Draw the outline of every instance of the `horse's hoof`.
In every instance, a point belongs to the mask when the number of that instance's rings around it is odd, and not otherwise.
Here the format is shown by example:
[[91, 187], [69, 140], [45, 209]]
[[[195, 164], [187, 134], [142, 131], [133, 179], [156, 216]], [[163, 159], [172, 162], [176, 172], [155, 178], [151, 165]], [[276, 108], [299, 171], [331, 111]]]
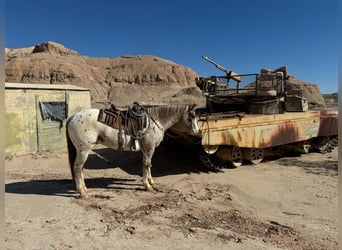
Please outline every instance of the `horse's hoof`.
[[145, 187], [146, 191], [150, 191], [148, 192], [154, 191], [153, 187], [152, 186], [149, 186]]
[[87, 193], [80, 193], [80, 197], [83, 199], [85, 199], [89, 198], [89, 194]]

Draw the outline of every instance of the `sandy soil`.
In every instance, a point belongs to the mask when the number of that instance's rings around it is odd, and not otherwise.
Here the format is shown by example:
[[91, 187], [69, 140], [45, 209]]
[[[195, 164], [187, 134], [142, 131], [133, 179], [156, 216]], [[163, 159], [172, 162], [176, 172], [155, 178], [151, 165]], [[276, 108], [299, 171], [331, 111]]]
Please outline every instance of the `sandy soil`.
[[[92, 195], [88, 200], [80, 199], [74, 191], [74, 186], [71, 180], [66, 153], [22, 156], [6, 160], [6, 180], [5, 195], [6, 227], [5, 243], [6, 249], [186, 249], [337, 249], [337, 149], [327, 154], [312, 153], [295, 157], [285, 157], [264, 162], [258, 165], [249, 165], [234, 169], [226, 169], [221, 173], [208, 172], [195, 158], [193, 153], [184, 154], [184, 149], [170, 149], [163, 145], [157, 149], [153, 159], [153, 176], [159, 187], [159, 191], [147, 192], [143, 190], [140, 165], [141, 153], [118, 152], [105, 148], [99, 148], [89, 157], [85, 167], [86, 183]], [[107, 159], [109, 163], [97, 156], [99, 155]]]

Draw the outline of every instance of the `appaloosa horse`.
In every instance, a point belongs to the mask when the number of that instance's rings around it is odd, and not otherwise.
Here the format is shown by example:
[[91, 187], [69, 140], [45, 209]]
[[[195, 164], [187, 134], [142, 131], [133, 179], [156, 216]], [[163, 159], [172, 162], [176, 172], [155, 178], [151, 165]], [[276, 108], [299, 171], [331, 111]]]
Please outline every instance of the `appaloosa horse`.
[[79, 112], [68, 119], [67, 124], [67, 136], [69, 160], [72, 176], [76, 186], [76, 190], [80, 193], [81, 197], [85, 198], [89, 196], [84, 180], [83, 170], [83, 166], [87, 159], [89, 153], [96, 144], [101, 144], [106, 146], [115, 150], [131, 150], [133, 145], [137, 146], [136, 150], [141, 150], [143, 157], [142, 165], [143, 167], [143, 183], [146, 189], [151, 191], [155, 185], [151, 175], [151, 160], [156, 148], [160, 144], [163, 139], [165, 131], [170, 128], [174, 131], [194, 135], [198, 134], [198, 127], [194, 109], [196, 105], [180, 105], [167, 105], [145, 108], [147, 120], [146, 126], [142, 131], [138, 131], [140, 136], [133, 135], [126, 129], [123, 130], [111, 127], [99, 121], [100, 109], [86, 109]]

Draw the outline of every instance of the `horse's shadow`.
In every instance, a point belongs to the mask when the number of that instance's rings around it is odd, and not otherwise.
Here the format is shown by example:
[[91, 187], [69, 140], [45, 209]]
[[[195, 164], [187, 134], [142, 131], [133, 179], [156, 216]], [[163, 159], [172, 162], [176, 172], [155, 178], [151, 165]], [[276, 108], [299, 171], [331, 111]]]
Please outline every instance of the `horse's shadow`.
[[[78, 196], [78, 194], [75, 190], [75, 186], [71, 179], [51, 179], [47, 180], [32, 180], [28, 181], [16, 182], [9, 183], [5, 185], [5, 193], [25, 194], [46, 195], [62, 196], [67, 197], [74, 196]], [[98, 178], [90, 178], [85, 180], [87, 187], [91, 189], [97, 188], [99, 189], [104, 188], [109, 189], [107, 188], [117, 189], [115, 190], [123, 189], [132, 190], [130, 189], [139, 190], [143, 190], [143, 187], [138, 184], [134, 183], [135, 179], [130, 179], [108, 178], [100, 177]]]
[[[186, 173], [193, 173], [208, 172], [208, 169], [204, 167], [199, 160], [195, 150], [188, 146], [180, 145], [176, 148], [162, 144], [161, 146], [157, 147], [152, 158], [152, 166], [151, 173], [153, 177], [158, 177], [168, 175], [176, 175]], [[117, 151], [107, 148], [106, 148], [92, 150], [96, 153], [89, 156], [87, 161], [84, 166], [85, 169], [98, 169], [115, 168], [117, 167], [121, 169], [125, 172], [131, 175], [137, 175], [142, 176], [142, 151], [137, 152]]]
[[[152, 162], [152, 176], [157, 177], [169, 175], [174, 175], [193, 172], [197, 173], [209, 171], [200, 164], [194, 151], [188, 148], [180, 147], [176, 149], [162, 145], [156, 149]], [[130, 175], [135, 175], [142, 176], [142, 152], [132, 152], [116, 151], [108, 148], [94, 149], [95, 154], [89, 155], [88, 159], [84, 166], [85, 171], [89, 170], [104, 169], [119, 168]], [[68, 197], [77, 195], [74, 184], [70, 176], [70, 179], [45, 179], [22, 181], [9, 183], [5, 185], [5, 193], [47, 195], [64, 196]], [[97, 189], [134, 190], [144, 190], [143, 186], [140, 180], [136, 180], [133, 176], [127, 178], [103, 177], [100, 176], [95, 178], [86, 178], [85, 181], [88, 188], [93, 189]]]
[[77, 193], [72, 189], [72, 184], [71, 180], [63, 179], [50, 179], [48, 180], [34, 180], [15, 182], [5, 184], [5, 192], [8, 193], [22, 194], [27, 195], [27, 194], [44, 195], [68, 196], [72, 196]]

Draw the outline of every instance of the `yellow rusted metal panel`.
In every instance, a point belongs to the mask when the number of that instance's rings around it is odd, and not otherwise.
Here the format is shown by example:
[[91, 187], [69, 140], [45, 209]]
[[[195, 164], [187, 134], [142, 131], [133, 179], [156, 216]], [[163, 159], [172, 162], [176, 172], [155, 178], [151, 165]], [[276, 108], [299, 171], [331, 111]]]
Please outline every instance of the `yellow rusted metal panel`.
[[200, 133], [202, 140], [202, 145], [232, 145], [240, 147], [257, 148], [266, 148], [310, 139], [314, 137], [333, 134], [337, 135], [337, 111], [311, 111], [309, 112], [298, 112], [269, 115], [246, 115], [233, 118], [221, 118], [217, 115], [209, 116], [199, 121]]

